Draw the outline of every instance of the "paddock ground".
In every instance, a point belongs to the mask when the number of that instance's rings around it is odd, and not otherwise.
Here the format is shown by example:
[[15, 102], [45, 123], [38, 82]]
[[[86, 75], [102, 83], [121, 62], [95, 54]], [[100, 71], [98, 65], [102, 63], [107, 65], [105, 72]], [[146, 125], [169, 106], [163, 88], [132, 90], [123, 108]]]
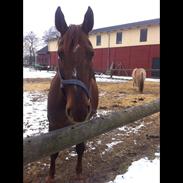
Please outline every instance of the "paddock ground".
[[[146, 157], [152, 160], [155, 156], [155, 153], [159, 151], [160, 142], [159, 141], [160, 136], [159, 132], [160, 124], [160, 119], [159, 117], [160, 113], [157, 113], [144, 118], [122, 128], [118, 128], [114, 130], [94, 138], [86, 143], [86, 150], [83, 159], [83, 174], [86, 178], [86, 183], [103, 183], [111, 181], [119, 174], [125, 173], [132, 162], [141, 158]], [[155, 82], [145, 81], [144, 94], [139, 94], [136, 89], [132, 87], [132, 81], [128, 81], [124, 83], [98, 83], [99, 93], [99, 110], [110, 110], [115, 111], [149, 102], [159, 97], [160, 95], [159, 83]], [[74, 150], [74, 146], [61, 151], [56, 162], [56, 176], [55, 183], [70, 183], [75, 175], [75, 168], [77, 157]], [[43, 183], [49, 171], [49, 157], [48, 157], [29, 164], [24, 167], [24, 183]], [[50, 79], [24, 79], [24, 91], [31, 91], [48, 92], [50, 83]]]

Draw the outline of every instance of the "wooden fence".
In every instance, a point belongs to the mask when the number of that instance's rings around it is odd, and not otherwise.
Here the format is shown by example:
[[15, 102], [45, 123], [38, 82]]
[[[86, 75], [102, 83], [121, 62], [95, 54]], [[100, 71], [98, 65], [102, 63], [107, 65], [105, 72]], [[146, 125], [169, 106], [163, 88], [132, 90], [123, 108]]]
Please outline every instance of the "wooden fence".
[[97, 118], [93, 118], [92, 120], [67, 127], [60, 129], [38, 136], [28, 137], [24, 139], [23, 148], [24, 148], [23, 153], [23, 157], [24, 165], [31, 162], [35, 161], [54, 153], [69, 147], [76, 144], [80, 143], [97, 136], [114, 129], [123, 126], [160, 111], [160, 100], [158, 99], [146, 104], [142, 105], [133, 107], [123, 110], [117, 112], [113, 112], [109, 115], [103, 117]]

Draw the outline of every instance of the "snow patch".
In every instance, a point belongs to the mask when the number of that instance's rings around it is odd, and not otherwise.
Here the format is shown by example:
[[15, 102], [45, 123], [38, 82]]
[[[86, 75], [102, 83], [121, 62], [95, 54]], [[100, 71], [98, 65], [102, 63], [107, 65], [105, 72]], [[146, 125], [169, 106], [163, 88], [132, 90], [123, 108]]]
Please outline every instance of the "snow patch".
[[123, 141], [116, 141], [112, 142], [105, 145], [109, 148], [106, 149], [106, 151], [110, 151], [113, 147], [114, 146], [122, 142]]
[[[120, 82], [126, 82], [128, 80], [132, 80], [132, 77], [130, 76], [117, 76], [113, 75], [112, 78], [108, 75], [103, 74], [97, 75], [99, 74], [94, 75], [96, 76], [96, 79], [101, 79], [102, 78], [107, 80], [108, 79], [115, 81], [116, 79], [116, 82], [122, 81]], [[150, 78], [146, 78], [145, 81], [160, 82], [160, 79]]]
[[23, 106], [24, 104], [23, 111], [23, 122], [24, 120], [23, 127], [23, 133], [24, 131], [23, 137], [31, 136], [33, 135], [37, 135], [41, 133], [45, 133], [48, 132], [48, 128], [47, 111], [47, 96], [45, 93], [37, 92], [24, 92], [23, 97]]
[[32, 68], [23, 68], [23, 78], [53, 78], [55, 76], [56, 72], [57, 71], [49, 71], [41, 70], [43, 71], [36, 70]]
[[146, 158], [143, 158], [139, 160], [132, 163], [132, 164], [128, 169], [128, 171], [124, 174], [115, 176], [117, 177], [113, 181], [107, 182], [110, 183], [148, 183], [160, 183], [160, 162], [159, 158], [155, 158], [155, 159], [151, 161]]
[[141, 124], [134, 128], [135, 127], [122, 126], [124, 127], [117, 128], [118, 130], [126, 132], [125, 134], [132, 133], [137, 133], [139, 130], [140, 129], [143, 127], [144, 127], [144, 122], [141, 123]]
[[101, 140], [98, 140], [97, 143], [99, 146], [101, 144]]
[[68, 154], [72, 157], [78, 156], [77, 155], [77, 153], [73, 151], [72, 152]]
[[[57, 71], [49, 71], [41, 70], [43, 71], [37, 70], [36, 70], [33, 68], [25, 68], [24, 66], [23, 71], [23, 78], [53, 78], [55, 76], [56, 72]], [[101, 75], [95, 74], [96, 78], [96, 81], [99, 82], [114, 82], [112, 83], [127, 82], [128, 80], [132, 80], [132, 77], [126, 76], [112, 76], [112, 77], [111, 79], [110, 75], [100, 74]], [[160, 79], [146, 78], [145, 82], [146, 81], [160, 82]]]
[[89, 150], [92, 149], [90, 150], [95, 150], [97, 148], [94, 146], [94, 142], [93, 141], [89, 141], [88, 143], [87, 141], [87, 146]]
[[96, 118], [97, 117], [105, 116], [112, 112], [112, 110], [104, 110], [98, 109], [96, 114]]
[[116, 141], [112, 142], [105, 145], [109, 148], [105, 149], [106, 150], [101, 153], [103, 155], [107, 152], [112, 150], [113, 146], [114, 146], [122, 142], [123, 141]]

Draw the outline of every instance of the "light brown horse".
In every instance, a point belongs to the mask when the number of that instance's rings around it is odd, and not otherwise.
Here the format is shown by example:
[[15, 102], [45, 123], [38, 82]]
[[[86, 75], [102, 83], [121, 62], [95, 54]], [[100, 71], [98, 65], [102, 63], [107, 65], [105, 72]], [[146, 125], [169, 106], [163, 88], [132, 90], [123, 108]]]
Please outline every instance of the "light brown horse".
[[[73, 25], [67, 26], [65, 19], [60, 7], [58, 7], [55, 14], [55, 25], [57, 29], [61, 34], [61, 36], [58, 41], [58, 54], [59, 56], [57, 73], [53, 79], [51, 83], [49, 92], [48, 97], [48, 109], [49, 131], [55, 130], [61, 128], [90, 119], [97, 109], [98, 103], [98, 90], [92, 65], [92, 59], [94, 52], [92, 45], [88, 37], [88, 33], [92, 30], [94, 22], [93, 12], [90, 6], [85, 14], [83, 23], [80, 25]], [[77, 163], [76, 168], [76, 179], [81, 179], [82, 175], [82, 158], [85, 148], [84, 142], [76, 145], [76, 151], [78, 155]], [[51, 158], [49, 174], [45, 181], [48, 183], [54, 182], [55, 168], [55, 162], [59, 152], [51, 155]]]
[[142, 68], [135, 68], [132, 73], [133, 83], [133, 88], [134, 86], [138, 87], [138, 88], [141, 94], [142, 92], [143, 94], [144, 87], [144, 83], [146, 76], [146, 71]]

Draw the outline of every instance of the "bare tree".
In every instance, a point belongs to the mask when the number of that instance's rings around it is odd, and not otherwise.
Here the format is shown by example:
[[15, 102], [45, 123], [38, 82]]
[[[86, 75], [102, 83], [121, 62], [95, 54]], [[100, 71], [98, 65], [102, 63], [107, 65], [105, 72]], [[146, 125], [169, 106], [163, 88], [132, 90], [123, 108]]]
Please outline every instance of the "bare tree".
[[24, 50], [24, 55], [25, 57], [29, 55], [28, 64], [29, 65], [34, 65], [35, 63], [35, 55], [37, 48], [39, 40], [35, 33], [32, 31], [30, 32], [25, 36], [23, 41], [24, 43], [23, 42]]
[[29, 47], [28, 43], [24, 40], [23, 41], [23, 65], [29, 65]]
[[44, 36], [42, 38], [46, 44], [48, 43], [50, 39], [56, 38], [60, 36], [60, 33], [56, 30], [55, 26], [50, 27], [47, 31], [44, 32]]

